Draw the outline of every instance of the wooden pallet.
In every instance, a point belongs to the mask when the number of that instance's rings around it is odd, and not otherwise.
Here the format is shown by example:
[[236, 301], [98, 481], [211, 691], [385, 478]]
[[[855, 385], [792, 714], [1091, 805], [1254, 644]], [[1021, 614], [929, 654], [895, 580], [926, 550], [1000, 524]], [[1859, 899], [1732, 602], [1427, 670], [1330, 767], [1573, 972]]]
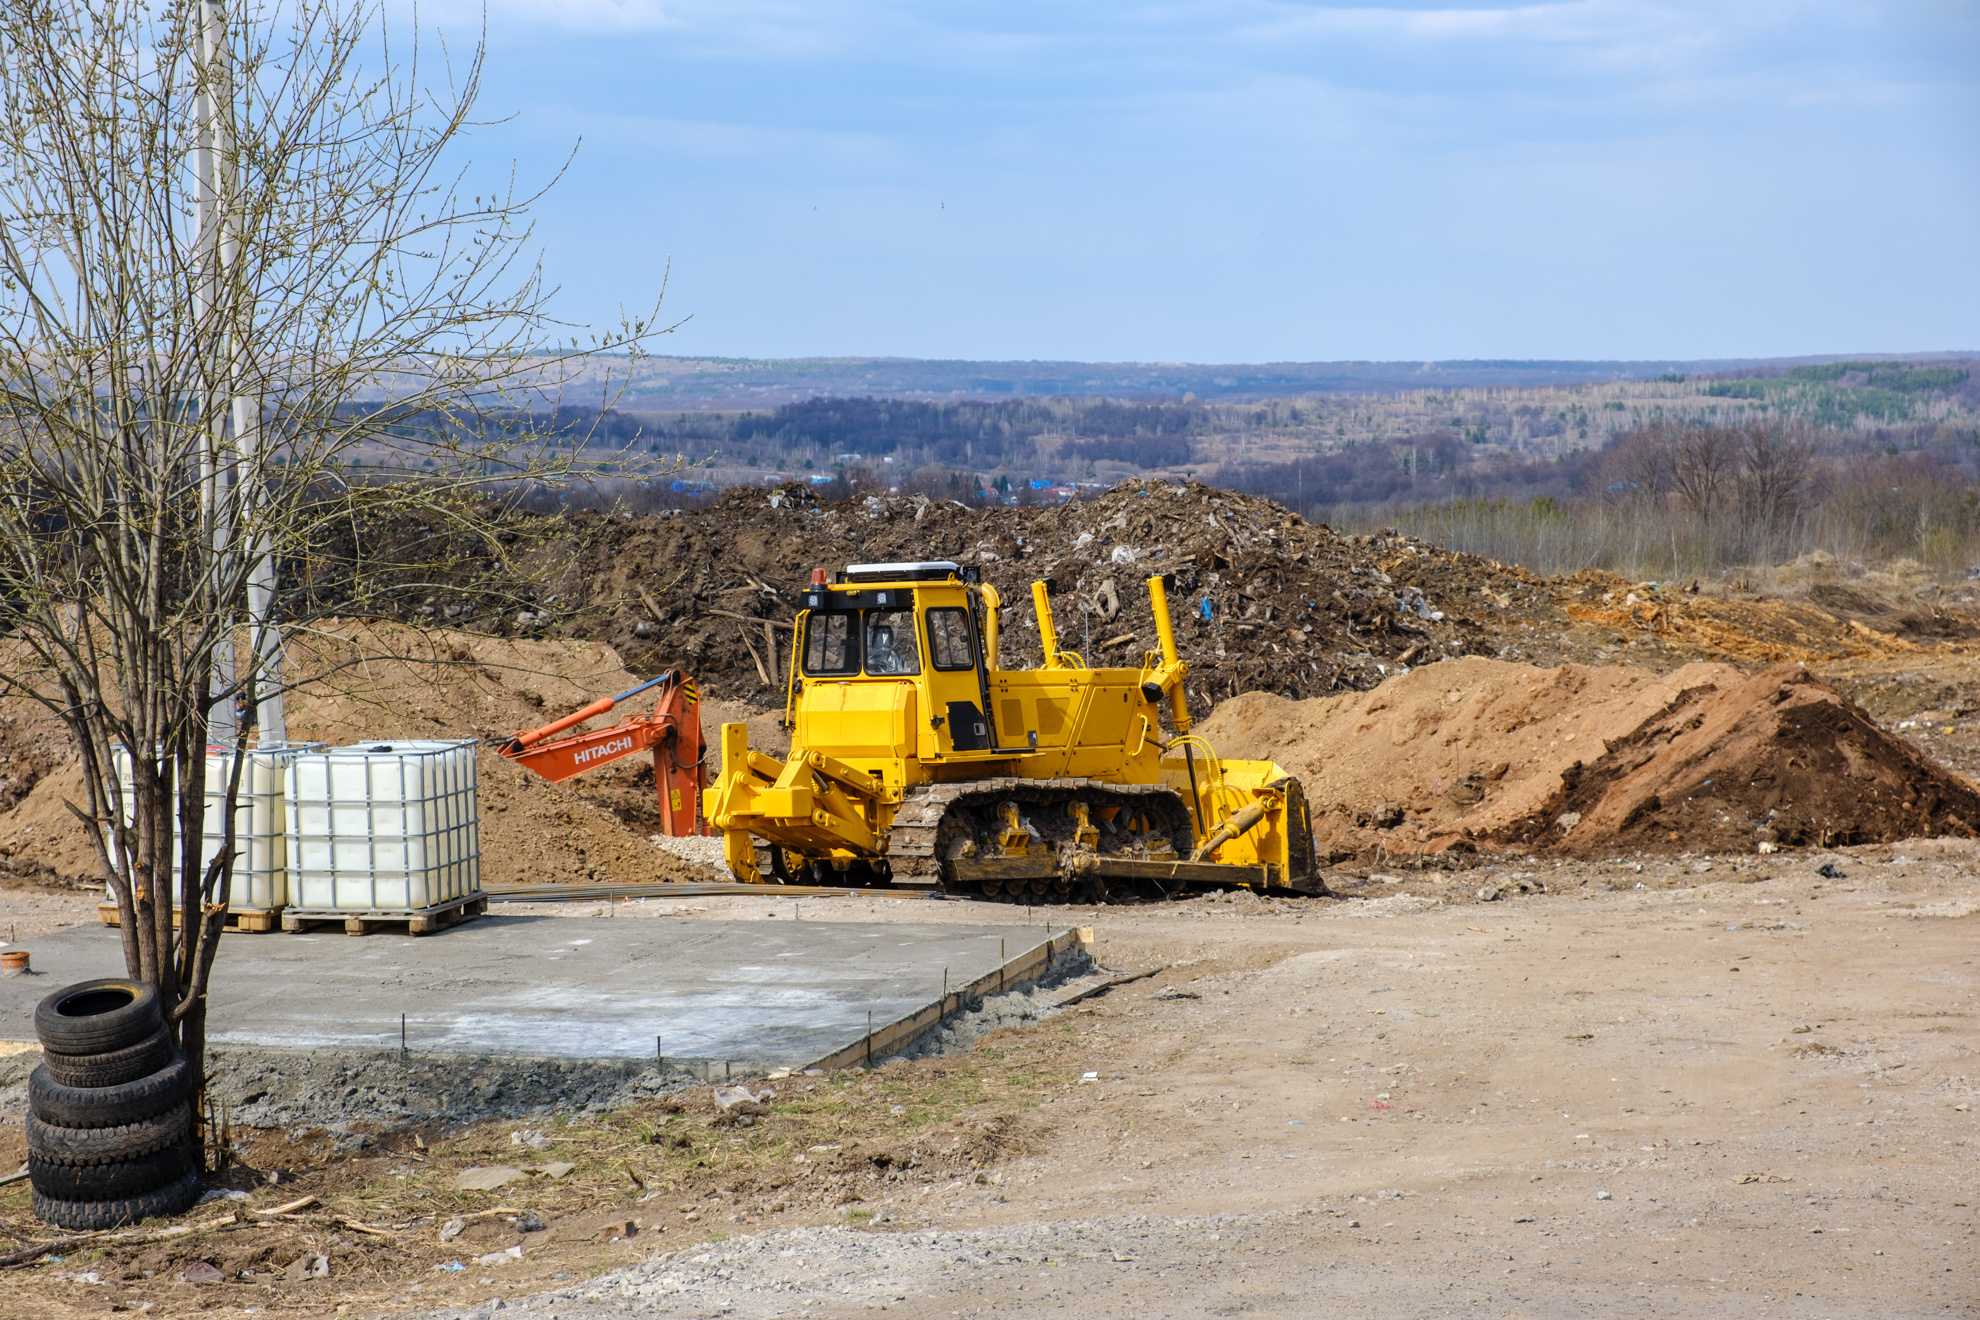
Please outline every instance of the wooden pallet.
[[415, 911], [356, 911], [286, 908], [280, 917], [283, 931], [297, 932], [332, 923], [340, 923], [347, 934], [361, 936], [380, 929], [402, 927], [411, 935], [430, 934], [485, 914], [488, 901], [486, 894], [477, 894]]
[[[268, 933], [282, 929], [283, 907], [268, 908], [232, 908], [227, 912], [223, 930], [245, 933]], [[100, 923], [114, 927], [120, 925], [119, 909], [114, 902], [103, 902], [98, 905], [98, 915]], [[180, 911], [175, 908], [173, 912], [173, 924], [175, 928], [180, 924]]]

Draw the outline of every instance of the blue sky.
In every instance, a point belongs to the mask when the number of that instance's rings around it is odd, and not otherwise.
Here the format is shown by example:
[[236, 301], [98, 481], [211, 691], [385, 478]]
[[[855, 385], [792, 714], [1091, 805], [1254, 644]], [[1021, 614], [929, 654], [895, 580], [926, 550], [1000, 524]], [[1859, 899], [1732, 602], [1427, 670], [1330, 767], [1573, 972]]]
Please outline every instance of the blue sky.
[[[850, 355], [1218, 361], [1490, 357], [1655, 358], [1980, 348], [1980, 2], [1607, 0], [1525, 6], [1034, 0], [491, 0], [485, 110], [516, 116], [475, 139], [477, 171], [519, 160], [524, 178], [545, 177], [580, 138], [578, 158], [539, 216], [546, 265], [568, 318], [600, 322], [649, 301], [672, 259], [668, 312], [693, 318], [661, 351], [732, 356]], [[480, 5], [447, 0], [420, 13], [454, 38], [472, 34]]]

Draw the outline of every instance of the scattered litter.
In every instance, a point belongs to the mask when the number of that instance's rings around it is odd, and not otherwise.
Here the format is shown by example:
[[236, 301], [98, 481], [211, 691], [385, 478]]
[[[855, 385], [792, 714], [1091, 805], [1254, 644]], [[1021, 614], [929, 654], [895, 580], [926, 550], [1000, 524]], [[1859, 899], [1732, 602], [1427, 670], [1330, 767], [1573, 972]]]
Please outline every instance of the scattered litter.
[[559, 1161], [546, 1164], [530, 1171], [554, 1180], [562, 1179], [577, 1168], [574, 1162]]
[[759, 1094], [753, 1093], [744, 1085], [726, 1085], [713, 1088], [713, 1097], [717, 1105], [725, 1111], [741, 1104], [760, 1104], [775, 1098], [775, 1091], [767, 1088]]
[[1734, 1179], [1735, 1184], [1741, 1185], [1763, 1183], [1785, 1183], [1792, 1180], [1769, 1172], [1747, 1172]]
[[474, 1263], [482, 1265], [498, 1265], [521, 1259], [524, 1251], [519, 1244], [507, 1248], [475, 1257]]
[[1613, 1199], [1611, 1193], [1605, 1190], [1598, 1190], [1595, 1195], [1597, 1200], [1604, 1201]]
[[1148, 997], [1152, 1000], [1196, 1000], [1201, 998], [1200, 993], [1190, 990], [1172, 987], [1163, 989]]
[[200, 1199], [199, 1204], [207, 1204], [219, 1201], [247, 1201], [252, 1199], [251, 1193], [235, 1189], [215, 1188], [204, 1193]]
[[1389, 917], [1444, 906], [1444, 900], [1440, 897], [1399, 894], [1384, 898], [1349, 901], [1331, 910], [1330, 915], [1350, 917]]
[[457, 1260], [452, 1262], [440, 1263], [433, 1266], [434, 1271], [461, 1272], [465, 1268], [463, 1263]]
[[1823, 862], [1817, 869], [1817, 874], [1829, 879], [1839, 879], [1846, 878], [1846, 874], [1832, 862]]
[[225, 1277], [221, 1270], [212, 1264], [203, 1260], [192, 1262], [182, 1268], [178, 1276], [181, 1281], [194, 1284], [210, 1284], [223, 1282]]
[[471, 1167], [460, 1172], [455, 1179], [455, 1189], [467, 1191], [488, 1191], [497, 1189], [509, 1183], [522, 1180], [526, 1176], [521, 1169], [510, 1166], [494, 1166], [490, 1167]]
[[1980, 899], [1962, 898], [1937, 903], [1921, 904], [1914, 909], [1904, 910], [1902, 915], [1911, 918], [1958, 918], [1968, 916], [1980, 911]]

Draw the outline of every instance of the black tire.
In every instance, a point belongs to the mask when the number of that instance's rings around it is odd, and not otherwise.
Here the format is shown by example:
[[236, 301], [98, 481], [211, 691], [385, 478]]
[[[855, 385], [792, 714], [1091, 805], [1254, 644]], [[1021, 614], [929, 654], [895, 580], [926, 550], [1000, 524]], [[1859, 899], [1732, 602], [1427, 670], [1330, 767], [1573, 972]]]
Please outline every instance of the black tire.
[[56, 1200], [81, 1202], [125, 1200], [151, 1193], [197, 1171], [200, 1149], [189, 1136], [159, 1150], [123, 1162], [88, 1165], [49, 1163], [29, 1154], [29, 1180], [35, 1192]]
[[144, 1041], [163, 1024], [155, 989], [144, 982], [122, 977], [97, 979], [74, 984], [46, 996], [35, 1008], [34, 1021], [38, 1039], [45, 1050], [66, 1055], [91, 1055], [121, 1050]]
[[192, 1071], [184, 1055], [176, 1053], [168, 1066], [148, 1076], [118, 1086], [91, 1088], [65, 1086], [51, 1079], [45, 1065], [36, 1067], [29, 1077], [29, 1111], [47, 1124], [71, 1128], [114, 1128], [132, 1124], [162, 1113], [185, 1100], [191, 1092]]
[[45, 1222], [74, 1231], [91, 1231], [125, 1226], [145, 1219], [179, 1214], [197, 1204], [201, 1194], [200, 1176], [195, 1170], [175, 1182], [143, 1195], [108, 1201], [72, 1201], [48, 1197], [37, 1190], [32, 1193], [33, 1212]]
[[30, 1157], [49, 1164], [84, 1165], [113, 1164], [140, 1158], [184, 1140], [191, 1129], [191, 1104], [182, 1102], [163, 1113], [141, 1121], [117, 1127], [90, 1129], [77, 1129], [48, 1124], [30, 1112], [26, 1119], [26, 1135]]
[[149, 1037], [124, 1049], [89, 1055], [72, 1055], [45, 1050], [43, 1062], [51, 1079], [61, 1085], [83, 1088], [101, 1088], [121, 1085], [157, 1073], [171, 1062], [175, 1047], [169, 1031], [162, 1026]]

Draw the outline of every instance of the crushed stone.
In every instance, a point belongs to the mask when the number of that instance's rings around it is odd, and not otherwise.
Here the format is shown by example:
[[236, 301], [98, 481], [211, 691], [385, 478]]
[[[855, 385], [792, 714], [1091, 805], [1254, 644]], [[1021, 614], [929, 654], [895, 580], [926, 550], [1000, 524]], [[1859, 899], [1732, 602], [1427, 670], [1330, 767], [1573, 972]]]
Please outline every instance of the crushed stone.
[[724, 857], [724, 845], [721, 837], [707, 836], [695, 836], [679, 837], [656, 834], [649, 839], [657, 848], [690, 865], [709, 871], [711, 878], [726, 880], [731, 878]]
[[297, 1051], [220, 1047], [210, 1053], [209, 1083], [213, 1099], [226, 1106], [231, 1123], [259, 1128], [323, 1129], [358, 1140], [350, 1125], [361, 1124], [373, 1131], [438, 1122], [463, 1124], [490, 1118], [526, 1118], [551, 1113], [594, 1114], [704, 1083], [682, 1072], [661, 1073], [649, 1063], [579, 1060], [401, 1055], [395, 1052], [325, 1050]]
[[[1015, 1224], [971, 1230], [872, 1232], [837, 1226], [800, 1228], [745, 1236], [662, 1254], [648, 1261], [535, 1297], [430, 1312], [424, 1320], [490, 1320], [499, 1312], [557, 1317], [561, 1320], [602, 1320], [627, 1316], [726, 1316], [738, 1320], [759, 1320], [802, 1313], [804, 1308], [884, 1307], [970, 1288], [971, 1277], [1081, 1262], [1121, 1262], [1202, 1240], [1209, 1234], [1264, 1229], [1309, 1209], [1266, 1213], [1187, 1216], [1128, 1216]], [[884, 1209], [871, 1222], [884, 1225], [892, 1220]]]
[[1029, 1025], [1056, 1015], [1061, 1009], [1053, 1001], [1053, 990], [1096, 969], [1096, 964], [1090, 954], [1076, 945], [1055, 959], [1042, 978], [1009, 991], [965, 1001], [962, 1007], [912, 1042], [908, 1048], [885, 1059], [882, 1063], [942, 1056], [972, 1050], [981, 1038], [1003, 1028]]

